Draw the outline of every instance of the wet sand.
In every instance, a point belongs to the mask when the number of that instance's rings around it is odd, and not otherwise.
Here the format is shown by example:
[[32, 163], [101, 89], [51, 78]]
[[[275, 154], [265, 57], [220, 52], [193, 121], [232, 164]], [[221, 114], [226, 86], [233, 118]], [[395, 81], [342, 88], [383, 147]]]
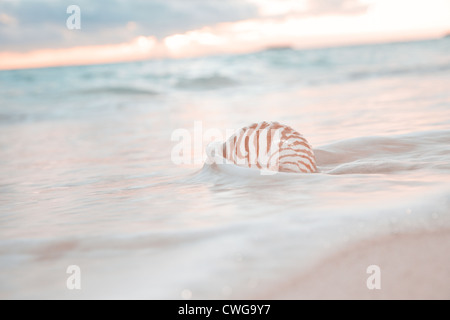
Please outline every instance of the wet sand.
[[[264, 294], [259, 298], [268, 299], [450, 299], [450, 230], [440, 230], [440, 231], [411, 234], [400, 234], [388, 236], [380, 239], [365, 241], [346, 249], [330, 258], [323, 260], [307, 272], [280, 286], [276, 289]], [[366, 272], [369, 265], [379, 265], [381, 273], [381, 288], [369, 290], [367, 286], [367, 280], [371, 275]]]

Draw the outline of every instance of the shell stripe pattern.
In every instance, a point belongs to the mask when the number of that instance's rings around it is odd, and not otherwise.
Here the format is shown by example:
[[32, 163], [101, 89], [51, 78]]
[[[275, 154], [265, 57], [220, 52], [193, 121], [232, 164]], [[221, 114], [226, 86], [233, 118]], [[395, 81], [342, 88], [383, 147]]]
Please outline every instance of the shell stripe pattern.
[[289, 126], [282, 125], [277, 122], [260, 122], [241, 129], [229, 138], [223, 145], [223, 157], [240, 166], [284, 172], [311, 173], [317, 171], [315, 157], [312, 148], [303, 136]]

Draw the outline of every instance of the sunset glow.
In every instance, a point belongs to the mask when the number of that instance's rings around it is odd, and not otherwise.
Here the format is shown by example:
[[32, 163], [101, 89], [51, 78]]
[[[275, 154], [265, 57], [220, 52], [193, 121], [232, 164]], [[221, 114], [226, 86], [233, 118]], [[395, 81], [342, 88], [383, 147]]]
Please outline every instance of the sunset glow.
[[0, 52], [0, 69], [13, 69], [30, 68], [54, 66], [93, 64], [109, 63], [121, 61], [132, 61], [156, 57], [156, 39], [152, 37], [147, 37], [141, 36], [128, 43], [117, 44], [112, 45], [87, 46], [62, 49], [43, 49], [25, 53], [7, 52]]
[[[308, 11], [310, 2], [289, 0], [278, 1], [272, 0], [248, 0], [258, 6], [259, 17], [232, 22], [222, 22], [162, 37], [157, 37], [150, 34], [136, 36], [125, 42], [97, 45], [79, 45], [67, 48], [37, 48], [23, 52], [9, 50], [2, 45], [0, 49], [0, 69], [11, 69], [69, 65], [94, 64], [168, 57], [177, 58], [223, 53], [248, 52], [274, 46], [286, 45], [298, 48], [317, 47], [389, 41], [397, 41], [439, 37], [450, 31], [450, 1], [440, 0], [396, 0], [392, 1], [380, 0], [348, 1], [343, 3], [352, 3], [356, 7], [348, 11], [337, 12], [323, 10], [321, 14]], [[5, 29], [13, 27], [20, 27], [20, 22], [16, 18], [5, 13], [0, 13], [0, 27]], [[131, 20], [122, 28], [128, 32], [137, 32], [139, 24]], [[69, 32], [89, 32], [82, 29]]]

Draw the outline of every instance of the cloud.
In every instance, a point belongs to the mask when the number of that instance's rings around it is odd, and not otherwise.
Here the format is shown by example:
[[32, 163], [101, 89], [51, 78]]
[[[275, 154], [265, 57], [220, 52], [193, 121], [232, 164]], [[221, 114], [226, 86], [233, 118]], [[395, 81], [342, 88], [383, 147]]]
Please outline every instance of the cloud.
[[0, 24], [3, 25], [7, 26], [10, 25], [15, 25], [17, 22], [15, 18], [4, 13], [0, 13]]
[[286, 16], [302, 16], [306, 17], [326, 15], [344, 15], [365, 13], [368, 8], [371, 0], [247, 0], [257, 6], [260, 16], [265, 17], [275, 17], [282, 18]]
[[323, 0], [319, 1], [309, 0], [308, 3], [308, 14], [313, 15], [338, 14], [342, 15], [351, 14], [360, 14], [366, 12], [369, 7], [369, 1], [351, 0]]
[[[191, 29], [222, 22], [231, 22], [256, 17], [257, 9], [254, 4], [236, 0], [154, 0], [150, 1], [140, 0], [65, 0], [61, 1], [43, 0], [18, 0], [0, 2], [1, 19], [0, 24], [0, 50], [26, 50], [51, 47], [55, 48], [85, 45], [119, 43], [140, 35], [151, 35], [161, 38], [174, 33], [181, 33]], [[72, 4], [77, 4], [81, 9], [81, 30], [73, 31], [67, 30], [65, 22], [68, 16], [65, 9]], [[15, 25], [5, 22], [16, 21]]]
[[[90, 0], [2, 0], [0, 4], [0, 51], [26, 51], [47, 48], [65, 48], [78, 46], [123, 43], [142, 35], [155, 37], [160, 40], [174, 34], [180, 34], [207, 26], [214, 26], [221, 23], [234, 22], [251, 19], [265, 19], [269, 17], [283, 18], [287, 16], [294, 16], [298, 18], [331, 14], [353, 14], [360, 13], [367, 9], [366, 0], [98, 0], [94, 1]], [[70, 30], [66, 29], [67, 7], [73, 3], [81, 7], [81, 30]]]
[[450, 3], [446, 0], [247, 0], [156, 0], [147, 2], [139, 0], [99, 0], [93, 4], [83, 0], [77, 1], [82, 11], [82, 30], [67, 30], [66, 25], [68, 0], [55, 0], [0, 0], [0, 69], [84, 64], [168, 57], [184, 57], [223, 53], [249, 52], [269, 47], [288, 46], [301, 48], [359, 43], [418, 39], [440, 36], [449, 29]]

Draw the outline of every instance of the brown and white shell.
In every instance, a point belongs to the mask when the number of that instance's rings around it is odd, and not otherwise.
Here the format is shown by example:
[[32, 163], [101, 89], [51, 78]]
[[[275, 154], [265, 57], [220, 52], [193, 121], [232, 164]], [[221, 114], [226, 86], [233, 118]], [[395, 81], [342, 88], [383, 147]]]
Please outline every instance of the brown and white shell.
[[303, 173], [312, 173], [317, 171], [315, 156], [311, 146], [302, 135], [290, 127], [276, 122], [259, 122], [243, 128], [231, 136], [222, 146], [222, 157], [239, 166], [273, 171]]

